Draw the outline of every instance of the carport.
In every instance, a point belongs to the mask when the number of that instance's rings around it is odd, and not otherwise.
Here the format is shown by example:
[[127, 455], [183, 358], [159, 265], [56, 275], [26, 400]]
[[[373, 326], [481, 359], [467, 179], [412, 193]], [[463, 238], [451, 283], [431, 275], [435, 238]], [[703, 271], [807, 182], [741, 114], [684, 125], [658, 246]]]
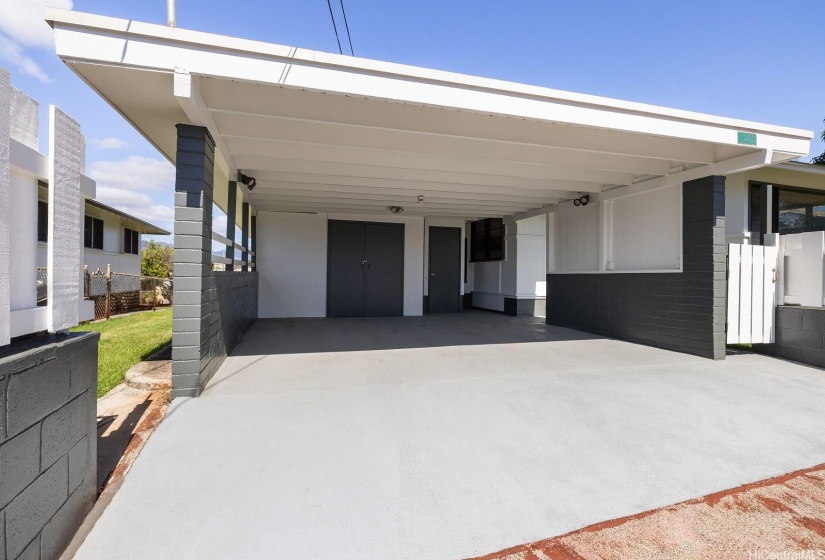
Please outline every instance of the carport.
[[[623, 101], [60, 10], [49, 10], [47, 17], [55, 30], [58, 55], [176, 166], [174, 395], [198, 395], [255, 318], [323, 317], [340, 314], [421, 316], [425, 311], [475, 306], [518, 314], [546, 296], [547, 322], [713, 358], [724, 358], [724, 175], [796, 158], [807, 153], [811, 132]], [[504, 219], [503, 259], [468, 263], [466, 242], [473, 242], [470, 224], [484, 218]], [[338, 313], [333, 281], [354, 277], [341, 288], [345, 311]], [[214, 208], [227, 215], [227, 231], [213, 231]], [[346, 236], [332, 224], [348, 224], [352, 238], [336, 250], [332, 242]], [[374, 248], [369, 228], [384, 227], [373, 239], [398, 239]], [[436, 299], [431, 293], [444, 277], [451, 279]], [[434, 266], [441, 261], [453, 264], [446, 273]]]

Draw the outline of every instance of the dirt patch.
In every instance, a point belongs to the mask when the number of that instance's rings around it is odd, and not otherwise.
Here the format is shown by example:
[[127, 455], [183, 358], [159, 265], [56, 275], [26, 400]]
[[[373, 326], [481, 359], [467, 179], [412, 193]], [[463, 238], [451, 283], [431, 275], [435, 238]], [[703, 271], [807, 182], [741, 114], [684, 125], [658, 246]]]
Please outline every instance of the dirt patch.
[[783, 554], [800, 558], [812, 558], [825, 557], [825, 496], [825, 464], [795, 472], [659, 509], [620, 519], [607, 521], [560, 536], [504, 550], [473, 560], [572, 560], [666, 559], [682, 560], [730, 558], [779, 557]]

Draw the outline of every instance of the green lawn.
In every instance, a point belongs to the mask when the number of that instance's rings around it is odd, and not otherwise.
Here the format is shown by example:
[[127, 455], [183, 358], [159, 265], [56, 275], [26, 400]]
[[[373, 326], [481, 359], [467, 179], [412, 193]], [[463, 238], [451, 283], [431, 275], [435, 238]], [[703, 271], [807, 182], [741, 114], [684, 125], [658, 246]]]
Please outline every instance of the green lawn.
[[171, 307], [154, 311], [143, 312], [75, 327], [71, 331], [93, 331], [101, 333], [99, 348], [98, 373], [98, 398], [103, 395], [124, 380], [125, 373], [130, 367], [171, 342], [172, 336], [172, 312]]

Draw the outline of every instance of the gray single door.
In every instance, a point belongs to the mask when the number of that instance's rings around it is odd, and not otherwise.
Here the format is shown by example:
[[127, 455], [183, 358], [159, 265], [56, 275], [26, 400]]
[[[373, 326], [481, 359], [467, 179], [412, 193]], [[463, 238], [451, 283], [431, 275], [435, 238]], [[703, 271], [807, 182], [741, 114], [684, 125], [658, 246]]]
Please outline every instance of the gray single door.
[[366, 248], [365, 252], [366, 264], [364, 315], [372, 317], [383, 316], [403, 316], [403, 272], [404, 228], [403, 224], [390, 224], [368, 223], [366, 227]]
[[328, 315], [332, 317], [364, 316], [364, 285], [366, 269], [364, 252], [365, 242], [365, 228], [363, 224], [350, 222], [339, 222], [329, 221], [328, 226]]
[[459, 306], [461, 275], [461, 228], [437, 227], [429, 227], [429, 254], [428, 313], [441, 313], [456, 312], [460, 310]]
[[328, 316], [333, 317], [394, 316], [403, 315], [403, 274], [404, 224], [329, 221], [328, 226]]

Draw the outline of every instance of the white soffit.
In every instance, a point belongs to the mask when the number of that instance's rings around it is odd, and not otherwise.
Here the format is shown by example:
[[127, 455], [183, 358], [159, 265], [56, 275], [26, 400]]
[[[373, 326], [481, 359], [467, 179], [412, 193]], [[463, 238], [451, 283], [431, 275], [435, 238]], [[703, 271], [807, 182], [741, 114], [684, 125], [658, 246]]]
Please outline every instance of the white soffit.
[[[770, 164], [807, 155], [813, 132], [420, 68], [306, 50], [174, 28], [48, 8], [47, 18], [55, 29], [58, 55], [174, 163], [177, 122], [207, 126], [216, 141], [218, 167], [231, 176], [239, 169], [259, 180], [249, 198], [257, 209], [292, 211], [350, 211], [403, 206], [408, 213], [466, 218], [532, 212], [582, 192], [595, 193], [652, 180], [657, 184], [707, 172], [736, 170], [737, 162]], [[418, 195], [426, 196], [425, 206], [414, 204]]]

